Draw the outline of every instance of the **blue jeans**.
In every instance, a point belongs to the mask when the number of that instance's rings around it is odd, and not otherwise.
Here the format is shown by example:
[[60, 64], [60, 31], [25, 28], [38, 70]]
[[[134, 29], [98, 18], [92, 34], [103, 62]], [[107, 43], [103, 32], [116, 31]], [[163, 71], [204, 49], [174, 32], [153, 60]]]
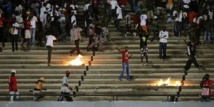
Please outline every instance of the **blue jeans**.
[[205, 31], [204, 40], [204, 44], [210, 44], [211, 42], [211, 32]]
[[34, 45], [35, 44], [35, 40], [36, 28], [30, 28], [31, 38], [30, 42], [31, 40], [30, 45]]
[[161, 43], [160, 41], [159, 46], [159, 55], [160, 59], [165, 59], [166, 57], [166, 53], [167, 43]]
[[127, 63], [122, 62], [122, 71], [119, 77], [119, 79], [123, 78], [124, 73], [126, 70], [127, 76], [127, 80], [130, 80], [130, 73], [129, 64]]

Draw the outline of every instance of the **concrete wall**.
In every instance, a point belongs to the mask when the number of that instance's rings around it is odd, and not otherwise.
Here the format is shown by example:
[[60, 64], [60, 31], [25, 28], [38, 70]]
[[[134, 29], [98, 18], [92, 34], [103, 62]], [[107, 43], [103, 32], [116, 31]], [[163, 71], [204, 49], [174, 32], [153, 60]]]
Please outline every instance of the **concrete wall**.
[[214, 107], [214, 102], [174, 102], [151, 102], [153, 101], [149, 102], [132, 102], [127, 101], [125, 102], [0, 102], [0, 107]]

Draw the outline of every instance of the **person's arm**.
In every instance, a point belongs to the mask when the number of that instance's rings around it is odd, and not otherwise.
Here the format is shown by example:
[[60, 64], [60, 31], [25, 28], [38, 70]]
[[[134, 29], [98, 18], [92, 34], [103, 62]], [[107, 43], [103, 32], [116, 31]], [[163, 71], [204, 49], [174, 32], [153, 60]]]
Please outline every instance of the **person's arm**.
[[8, 80], [9, 86], [13, 92], [14, 90], [12, 86], [11, 78], [9, 76], [9, 82]]
[[169, 33], [167, 31], [166, 34], [164, 37], [166, 39], [168, 39], [169, 35]]
[[130, 55], [129, 55], [128, 59], [132, 58], [132, 54]]
[[117, 51], [121, 53], [122, 52], [117, 46], [116, 49], [119, 50]]

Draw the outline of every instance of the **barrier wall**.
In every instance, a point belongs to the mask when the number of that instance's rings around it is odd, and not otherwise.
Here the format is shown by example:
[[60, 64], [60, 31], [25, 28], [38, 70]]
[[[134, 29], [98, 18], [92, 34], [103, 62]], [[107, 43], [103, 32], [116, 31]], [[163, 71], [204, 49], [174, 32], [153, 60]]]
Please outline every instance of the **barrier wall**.
[[152, 102], [148, 101], [137, 102], [129, 101], [131, 102], [128, 101], [124, 102], [0, 102], [0, 107], [214, 107], [214, 102], [155, 102], [157, 101]]

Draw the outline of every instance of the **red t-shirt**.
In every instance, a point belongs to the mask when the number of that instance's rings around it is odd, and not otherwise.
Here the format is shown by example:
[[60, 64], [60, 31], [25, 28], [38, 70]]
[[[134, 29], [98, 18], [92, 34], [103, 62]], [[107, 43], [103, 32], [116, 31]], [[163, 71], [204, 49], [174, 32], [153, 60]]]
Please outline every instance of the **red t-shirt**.
[[127, 4], [127, 0], [119, 0], [119, 4], [122, 5], [126, 5]]
[[24, 23], [24, 29], [26, 30], [30, 30], [30, 20], [25, 20]]
[[5, 19], [4, 17], [0, 17], [0, 27], [3, 27]]
[[188, 20], [189, 24], [192, 24], [193, 22], [194, 17], [195, 19], [196, 13], [193, 11], [192, 11], [188, 13]]
[[124, 51], [121, 52], [122, 56], [122, 62], [127, 63], [128, 63], [128, 56], [129, 58], [128, 52]]
[[8, 86], [9, 92], [17, 90], [17, 84], [16, 77], [14, 76], [10, 76], [9, 79], [9, 88]]
[[[212, 94], [211, 88], [202, 88], [202, 95], [207, 95], [211, 96]], [[204, 81], [203, 82], [203, 86], [208, 86], [212, 87], [212, 81], [210, 80], [206, 80]]]

